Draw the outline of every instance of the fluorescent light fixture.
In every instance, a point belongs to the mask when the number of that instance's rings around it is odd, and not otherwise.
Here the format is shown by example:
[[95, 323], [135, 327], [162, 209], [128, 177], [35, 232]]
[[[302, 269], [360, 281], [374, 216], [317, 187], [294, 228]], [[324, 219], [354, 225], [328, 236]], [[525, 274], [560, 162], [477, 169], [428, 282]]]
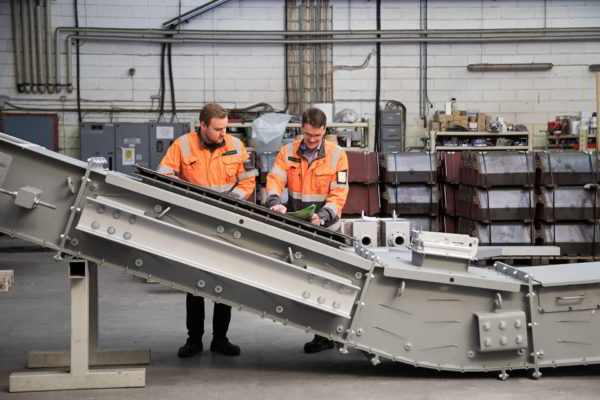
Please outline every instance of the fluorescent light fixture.
[[589, 65], [589, 70], [592, 72], [600, 72], [600, 64], [591, 64], [593, 65]]
[[475, 72], [501, 72], [524, 71], [546, 71], [552, 69], [553, 65], [552, 63], [513, 63], [511, 64], [469, 64], [467, 67], [468, 71]]

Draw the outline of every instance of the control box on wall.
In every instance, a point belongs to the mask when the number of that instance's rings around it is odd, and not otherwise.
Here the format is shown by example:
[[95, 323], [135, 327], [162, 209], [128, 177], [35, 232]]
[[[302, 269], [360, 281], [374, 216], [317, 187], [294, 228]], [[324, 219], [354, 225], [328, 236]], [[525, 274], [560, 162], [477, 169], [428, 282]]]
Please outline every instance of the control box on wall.
[[148, 168], [156, 169], [172, 143], [180, 136], [189, 131], [189, 124], [185, 123], [95, 123], [91, 122], [81, 124], [81, 159], [85, 161], [90, 157], [103, 157], [107, 159], [109, 169], [129, 174], [133, 172], [135, 164]]

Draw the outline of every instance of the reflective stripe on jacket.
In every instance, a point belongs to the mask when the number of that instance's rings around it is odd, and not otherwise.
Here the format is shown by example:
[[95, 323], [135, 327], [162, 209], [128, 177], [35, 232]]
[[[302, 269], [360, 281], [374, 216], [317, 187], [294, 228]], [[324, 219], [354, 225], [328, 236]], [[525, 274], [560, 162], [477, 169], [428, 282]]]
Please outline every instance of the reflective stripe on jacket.
[[168, 175], [177, 177], [188, 182], [223, 193], [228, 193], [246, 199], [250, 197], [255, 187], [256, 170], [246, 171], [243, 163], [249, 156], [244, 146], [239, 139], [226, 134], [224, 138], [225, 144], [212, 151], [202, 145], [199, 135], [195, 132], [190, 132], [180, 137], [171, 145], [159, 166], [158, 172]]
[[[271, 206], [280, 203], [284, 189], [287, 184], [289, 199], [287, 207], [289, 211], [296, 211], [310, 205], [315, 204], [327, 213], [329, 217], [326, 226], [331, 225], [340, 217], [347, 198], [348, 192], [347, 176], [348, 164], [347, 156], [344, 150], [336, 144], [329, 141], [323, 141], [318, 156], [310, 165], [300, 148], [301, 139], [282, 147], [277, 156], [274, 167], [267, 177], [267, 205]], [[320, 216], [324, 215], [320, 212]]]

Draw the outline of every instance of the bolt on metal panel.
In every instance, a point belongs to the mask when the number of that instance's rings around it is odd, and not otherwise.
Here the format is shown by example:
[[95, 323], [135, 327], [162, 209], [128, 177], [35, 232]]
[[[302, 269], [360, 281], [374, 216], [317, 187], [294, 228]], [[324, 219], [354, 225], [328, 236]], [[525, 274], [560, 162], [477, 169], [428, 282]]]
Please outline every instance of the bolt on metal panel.
[[526, 323], [527, 319], [524, 311], [503, 311], [505, 312], [485, 313], [474, 313], [477, 319], [479, 331], [479, 352], [486, 352], [509, 351], [511, 350], [526, 349], [528, 346], [527, 327]]

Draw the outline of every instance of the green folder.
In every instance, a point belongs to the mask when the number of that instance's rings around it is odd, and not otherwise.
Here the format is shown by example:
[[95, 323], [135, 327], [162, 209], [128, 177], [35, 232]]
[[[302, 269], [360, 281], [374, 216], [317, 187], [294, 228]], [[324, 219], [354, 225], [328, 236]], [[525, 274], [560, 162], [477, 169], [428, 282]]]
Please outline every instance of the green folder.
[[316, 205], [313, 204], [301, 210], [286, 213], [286, 216], [287, 215], [303, 220], [310, 220], [316, 209]]

